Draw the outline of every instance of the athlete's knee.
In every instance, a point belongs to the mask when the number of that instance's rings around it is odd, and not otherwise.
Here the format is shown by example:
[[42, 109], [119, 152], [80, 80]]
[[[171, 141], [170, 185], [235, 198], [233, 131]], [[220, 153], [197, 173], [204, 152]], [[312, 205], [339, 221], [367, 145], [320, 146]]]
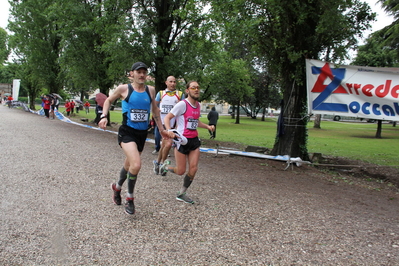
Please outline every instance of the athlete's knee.
[[130, 163], [128, 170], [129, 168], [129, 172], [133, 173], [137, 173], [141, 168], [141, 162], [132, 162], [134, 163]]
[[174, 173], [178, 175], [183, 175], [185, 172], [185, 168], [179, 168], [175, 167], [174, 169]]
[[165, 147], [169, 149], [172, 147], [173, 143], [173, 141], [171, 140], [169, 140], [165, 142]]
[[190, 166], [189, 169], [190, 176], [195, 176], [195, 175], [198, 170], [198, 166], [196, 165], [192, 166]]

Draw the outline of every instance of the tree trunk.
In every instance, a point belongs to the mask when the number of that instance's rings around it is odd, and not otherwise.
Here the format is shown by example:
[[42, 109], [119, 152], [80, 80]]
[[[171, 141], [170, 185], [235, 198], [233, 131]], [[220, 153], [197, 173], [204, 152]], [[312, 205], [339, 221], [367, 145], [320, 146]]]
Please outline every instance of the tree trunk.
[[236, 111], [237, 112], [236, 115], [236, 119], [235, 124], [240, 124], [240, 108], [241, 102], [239, 102], [237, 106]]
[[232, 110], [230, 114], [231, 115], [231, 119], [235, 119], [235, 105], [232, 105]]
[[321, 125], [320, 127], [321, 121], [321, 114], [316, 114], [315, 117], [314, 124], [314, 128], [321, 129]]
[[[306, 86], [305, 82], [300, 85], [296, 84], [294, 79], [290, 79], [288, 74], [284, 76], [287, 77], [282, 84], [285, 107], [281, 109], [284, 126], [284, 133], [280, 133], [277, 137], [271, 155], [288, 155], [292, 157], [299, 157], [304, 160], [309, 160], [307, 149], [307, 127], [306, 129], [307, 121], [307, 110], [306, 106], [307, 96]], [[290, 71], [285, 72], [290, 74]]]
[[378, 138], [382, 138], [381, 134], [382, 132], [382, 120], [378, 120], [377, 123], [377, 127], [376, 136], [374, 137]]
[[30, 96], [29, 99], [29, 108], [32, 110], [36, 110], [35, 105], [35, 101], [36, 95], [33, 96], [32, 94], [28, 95]]
[[156, 18], [154, 19], [156, 31], [156, 49], [155, 47], [156, 54], [154, 59], [155, 69], [154, 73], [155, 81], [155, 85], [156, 91], [164, 90], [166, 87], [165, 81], [170, 71], [167, 66], [173, 42], [171, 40], [171, 30], [173, 27], [174, 19], [172, 14], [179, 5], [170, 0], [165, 0], [161, 1], [157, 0], [154, 4], [156, 12]]
[[267, 108], [263, 108], [262, 116], [261, 121], [265, 121], [266, 109]]

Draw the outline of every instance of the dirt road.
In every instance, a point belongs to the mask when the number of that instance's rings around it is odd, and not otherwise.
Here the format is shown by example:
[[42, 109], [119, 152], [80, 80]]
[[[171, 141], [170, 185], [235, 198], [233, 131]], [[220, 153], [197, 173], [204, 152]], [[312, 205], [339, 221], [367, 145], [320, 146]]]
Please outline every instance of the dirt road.
[[114, 134], [77, 126], [56, 120], [49, 120], [34, 114], [0, 106], [0, 144], [1, 152], [0, 175], [1, 182], [0, 209], [1, 214], [0, 235], [0, 265], [399, 265], [399, 196], [396, 189], [387, 185], [332, 173], [305, 166], [284, 171], [284, 163], [250, 158], [202, 154], [199, 171], [190, 190], [190, 195], [197, 202], [193, 206], [175, 201], [175, 193], [182, 185], [182, 177], [171, 174], [163, 178], [152, 173], [153, 145], [148, 143], [142, 155], [143, 163], [135, 193], [137, 214], [130, 216], [124, 213], [123, 207], [112, 204], [110, 185], [116, 179], [122, 165], [123, 155]]

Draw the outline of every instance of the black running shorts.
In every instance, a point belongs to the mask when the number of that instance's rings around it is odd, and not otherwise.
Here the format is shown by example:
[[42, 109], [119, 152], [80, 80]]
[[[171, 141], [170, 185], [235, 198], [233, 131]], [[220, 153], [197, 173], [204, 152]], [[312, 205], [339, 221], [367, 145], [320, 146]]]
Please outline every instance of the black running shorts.
[[122, 142], [124, 143], [135, 142], [137, 145], [139, 153], [140, 152], [142, 152], [147, 138], [148, 131], [146, 130], [137, 130], [126, 125], [122, 125], [119, 127], [118, 136], [118, 142], [119, 146]]
[[178, 150], [181, 153], [186, 155], [190, 153], [190, 151], [191, 151], [195, 150], [201, 146], [201, 142], [199, 138], [197, 137], [193, 138], [187, 138], [188, 141], [186, 145], [179, 145]]

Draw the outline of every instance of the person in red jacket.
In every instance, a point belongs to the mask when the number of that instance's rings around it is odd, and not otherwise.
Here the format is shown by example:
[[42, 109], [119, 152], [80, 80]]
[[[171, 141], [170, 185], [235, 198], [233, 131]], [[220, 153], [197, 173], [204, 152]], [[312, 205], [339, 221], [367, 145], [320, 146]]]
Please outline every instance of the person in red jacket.
[[73, 115], [74, 113], [75, 103], [72, 99], [70, 102], [70, 111], [72, 116], [75, 116]]
[[9, 108], [13, 107], [12, 106], [13, 97], [10, 95], [7, 97], [7, 103]]
[[45, 115], [46, 118], [49, 118], [49, 113], [50, 109], [51, 101], [47, 95], [43, 96], [42, 94], [41, 98], [43, 103], [43, 108]]
[[67, 116], [69, 117], [70, 116], [71, 106], [71, 105], [68, 99], [67, 101], [66, 99], [65, 104], [66, 105], [64, 105], [66, 109]]

